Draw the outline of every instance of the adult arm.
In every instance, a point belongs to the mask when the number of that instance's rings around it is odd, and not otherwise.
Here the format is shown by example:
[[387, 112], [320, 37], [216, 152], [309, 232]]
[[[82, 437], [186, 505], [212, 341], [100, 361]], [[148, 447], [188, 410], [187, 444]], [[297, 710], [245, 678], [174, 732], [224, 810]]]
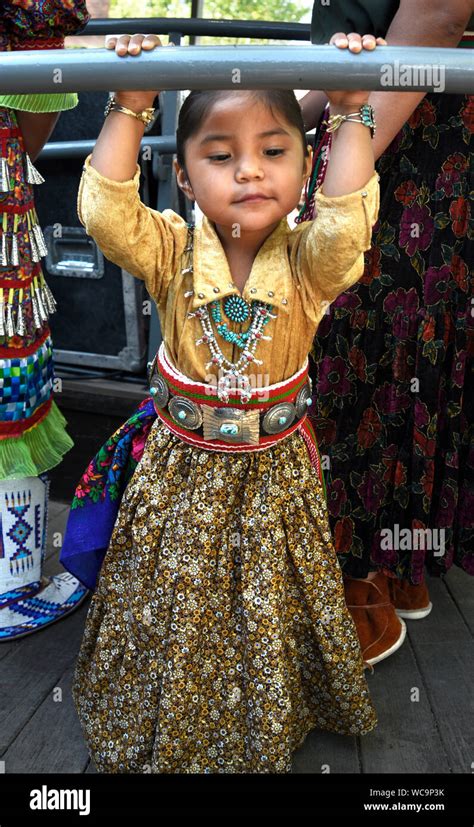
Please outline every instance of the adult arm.
[[[393, 20], [385, 38], [390, 46], [410, 46], [454, 48], [459, 44], [474, 8], [474, 2], [470, 0], [451, 0], [447, 3], [443, 0], [401, 0], [399, 9]], [[421, 92], [396, 92], [372, 91], [369, 97], [369, 103], [374, 107], [377, 124], [377, 130], [373, 142], [374, 156], [376, 160], [381, 156], [427, 93]]]
[[59, 112], [45, 113], [36, 113], [21, 111], [16, 111], [17, 118], [24, 140], [25, 148], [33, 162], [38, 156], [51, 135], [59, 117]]
[[[38, 49], [63, 48], [65, 36], [81, 32], [90, 19], [85, 0], [49, 0], [48, 4], [40, 0], [3, 0], [0, 24], [0, 48], [10, 51], [29, 51]], [[50, 136], [57, 121], [60, 111], [72, 108], [77, 105], [77, 96], [73, 93], [61, 94], [15, 95], [0, 95], [0, 106], [15, 110], [27, 151], [33, 162]]]
[[304, 124], [307, 131], [311, 130], [317, 126], [320, 117], [328, 101], [324, 92], [317, 90], [311, 90], [299, 100], [300, 106], [302, 112]]
[[[448, 3], [444, 0], [401, 0], [399, 9], [392, 21], [385, 38], [389, 46], [410, 46], [454, 48], [459, 44], [474, 8], [474, 0], [452, 0]], [[369, 102], [375, 109], [377, 125], [376, 135], [373, 141], [374, 159], [379, 158], [409, 118], [426, 93], [422, 92], [400, 92], [372, 91], [369, 97]], [[327, 102], [326, 96], [319, 90], [309, 91], [300, 101], [304, 120], [308, 130], [315, 127]]]

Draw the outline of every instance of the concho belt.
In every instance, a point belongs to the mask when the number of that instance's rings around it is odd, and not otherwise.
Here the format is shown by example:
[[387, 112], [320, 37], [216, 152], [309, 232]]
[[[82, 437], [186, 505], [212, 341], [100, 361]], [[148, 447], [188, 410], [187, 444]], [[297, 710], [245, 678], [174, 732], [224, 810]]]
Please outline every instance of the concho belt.
[[171, 392], [166, 381], [159, 371], [155, 359], [150, 367], [150, 391], [157, 409], [166, 410], [171, 418], [182, 428], [193, 432], [206, 440], [220, 440], [224, 442], [236, 444], [244, 443], [258, 445], [261, 437], [280, 434], [305, 417], [308, 408], [312, 401], [312, 381], [309, 376], [297, 393], [293, 402], [283, 402], [261, 411], [222, 406], [220, 407], [198, 403], [184, 396], [176, 395]]

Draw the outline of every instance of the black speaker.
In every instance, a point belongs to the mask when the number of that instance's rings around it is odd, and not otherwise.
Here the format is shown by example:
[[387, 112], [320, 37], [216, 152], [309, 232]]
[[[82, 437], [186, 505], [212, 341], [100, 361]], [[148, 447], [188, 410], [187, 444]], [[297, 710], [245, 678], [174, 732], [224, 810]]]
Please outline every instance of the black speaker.
[[[45, 179], [44, 183], [35, 187], [36, 209], [48, 249], [48, 257], [41, 260], [44, 274], [58, 305], [58, 310], [50, 319], [56, 362], [60, 364], [142, 373], [146, 368], [149, 315], [143, 312], [145, 302], [149, 297], [143, 283], [104, 258], [94, 241], [86, 233], [77, 216], [77, 195], [84, 157], [56, 158], [43, 155], [34, 162]], [[49, 142], [87, 140], [96, 139], [103, 124], [107, 92], [84, 92], [79, 95], [79, 106], [62, 114]], [[152, 161], [139, 158], [142, 169], [141, 197], [144, 202], [154, 207], [157, 197], [157, 184], [152, 173]], [[148, 134], [159, 134], [159, 114]]]

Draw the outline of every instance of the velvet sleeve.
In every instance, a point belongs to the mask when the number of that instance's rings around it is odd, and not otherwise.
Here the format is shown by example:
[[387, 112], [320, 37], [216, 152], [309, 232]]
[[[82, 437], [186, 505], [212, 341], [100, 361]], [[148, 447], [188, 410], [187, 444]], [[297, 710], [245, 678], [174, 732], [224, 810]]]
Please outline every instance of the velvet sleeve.
[[91, 154], [85, 160], [77, 197], [77, 209], [79, 220], [107, 258], [118, 266], [145, 282], [148, 291], [158, 305], [164, 301], [171, 281], [180, 271], [182, 254], [187, 243], [188, 233], [185, 220], [171, 209], [159, 212], [144, 205], [139, 196], [140, 168], [137, 163], [133, 178], [122, 182], [109, 179], [101, 175], [90, 163]]
[[314, 321], [319, 322], [328, 305], [360, 279], [364, 271], [364, 252], [370, 249], [372, 241], [372, 231], [378, 217], [380, 202], [379, 175], [375, 171], [365, 186], [351, 193], [339, 196], [325, 196], [319, 187], [315, 195], [316, 217], [313, 221], [304, 222], [299, 225], [292, 251], [293, 270], [299, 286], [307, 315]]

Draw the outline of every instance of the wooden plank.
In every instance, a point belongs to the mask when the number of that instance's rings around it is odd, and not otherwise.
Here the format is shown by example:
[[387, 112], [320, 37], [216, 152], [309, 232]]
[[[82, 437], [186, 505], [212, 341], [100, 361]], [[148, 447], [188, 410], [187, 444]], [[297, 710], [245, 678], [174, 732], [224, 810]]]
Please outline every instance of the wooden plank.
[[472, 773], [472, 747], [474, 743], [474, 694], [472, 690], [474, 683], [474, 643], [472, 634], [465, 621], [445, 582], [434, 578], [428, 580], [433, 609], [427, 618], [417, 621], [408, 621], [410, 638], [432, 708], [438, 722], [439, 730], [452, 772]]
[[445, 579], [445, 584], [465, 623], [474, 635], [474, 578], [458, 567], [454, 565], [449, 571]]
[[48, 519], [49, 523], [53, 522], [67, 509], [67, 505], [65, 503], [49, 498]]
[[445, 583], [439, 578], [429, 578], [427, 583], [433, 608], [431, 612], [427, 617], [420, 620], [408, 621], [411, 639], [418, 644], [440, 642], [440, 654], [451, 645], [456, 645], [461, 642], [470, 643], [472, 636], [463, 619]]
[[10, 746], [2, 756], [6, 773], [83, 773], [88, 763], [88, 751], [82, 736], [82, 731], [75, 708], [71, 692], [73, 666], [70, 666], [57, 683], [54, 695], [50, 690], [46, 696]]
[[427, 687], [427, 692], [438, 722], [439, 732], [453, 773], [472, 773], [474, 734], [474, 705], [472, 688], [474, 684], [474, 643], [461, 642], [453, 646], [441, 646], [439, 642], [418, 644], [415, 652]]
[[336, 773], [359, 773], [360, 769], [357, 746], [357, 739], [353, 736], [345, 736], [325, 732], [315, 729], [309, 733], [303, 745], [293, 754], [292, 773], [305, 773], [320, 774], [324, 772]]
[[82, 638], [87, 613], [90, 602], [89, 595], [78, 609], [66, 617], [41, 630], [16, 641], [15, 647], [2, 662], [2, 680], [0, 686], [0, 753], [4, 752], [18, 735], [39, 706], [55, 688], [65, 671], [76, 660]]
[[[369, 688], [378, 716], [378, 727], [361, 739], [362, 773], [424, 773], [449, 772], [450, 768], [438, 727], [408, 636], [399, 650], [374, 666], [374, 674], [368, 677]], [[414, 686], [420, 689], [419, 701], [411, 700]]]
[[[0, 660], [3, 660], [7, 656], [11, 654], [18, 646], [18, 642], [12, 641], [5, 641], [0, 643]], [[2, 674], [4, 669], [9, 668], [4, 664], [2, 664]]]

